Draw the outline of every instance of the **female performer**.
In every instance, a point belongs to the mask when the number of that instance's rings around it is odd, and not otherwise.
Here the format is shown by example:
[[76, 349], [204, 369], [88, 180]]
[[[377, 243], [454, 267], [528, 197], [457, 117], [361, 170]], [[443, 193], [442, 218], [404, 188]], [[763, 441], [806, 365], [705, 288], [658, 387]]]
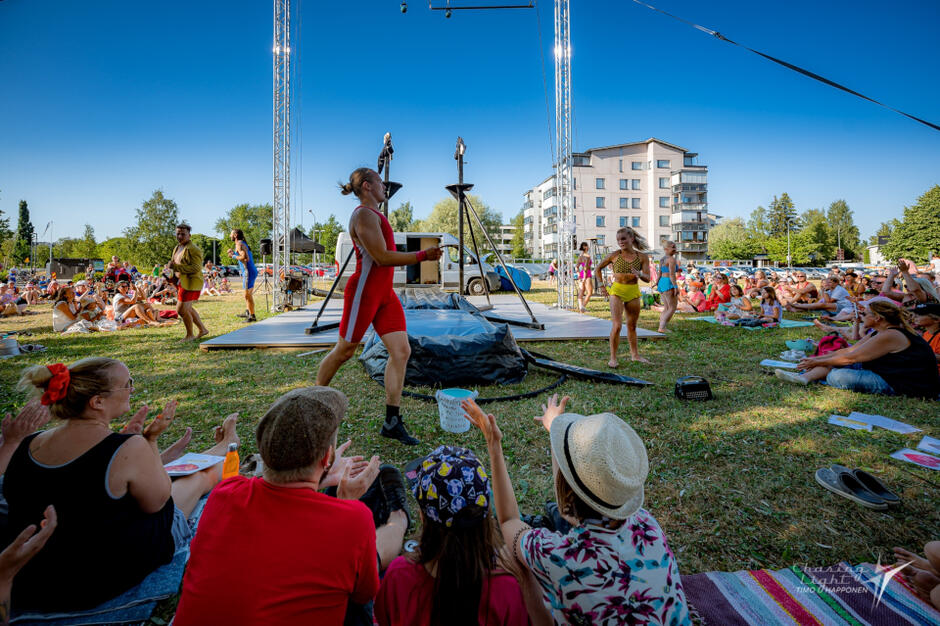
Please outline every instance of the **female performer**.
[[[632, 361], [650, 362], [638, 354], [636, 327], [641, 307], [638, 279], [649, 281], [650, 272], [648, 256], [641, 251], [648, 249], [647, 242], [630, 227], [619, 228], [616, 234], [619, 250], [606, 257], [595, 269], [595, 278], [609, 296], [613, 327], [610, 336], [610, 359], [607, 366], [614, 368], [618, 366], [617, 356], [624, 313], [626, 311], [628, 338]], [[612, 264], [614, 280], [608, 291], [604, 284], [601, 273], [604, 267]]]
[[237, 259], [243, 280], [244, 296], [246, 301], [246, 313], [240, 316], [245, 318], [248, 323], [256, 321], [253, 297], [253, 289], [258, 273], [253, 260], [253, 256], [241, 229], [233, 229], [230, 234], [230, 238], [235, 244], [235, 248], [229, 250], [229, 256], [233, 259]]
[[584, 313], [593, 293], [593, 274], [592, 269], [593, 261], [589, 251], [589, 244], [583, 241], [580, 246], [580, 254], [577, 260], [576, 266], [578, 270], [579, 286], [578, 296], [579, 312]]
[[666, 325], [676, 311], [678, 303], [677, 286], [677, 279], [678, 265], [675, 257], [676, 253], [676, 243], [667, 240], [663, 242], [664, 254], [660, 262], [660, 277], [657, 284], [657, 288], [661, 295], [663, 307], [660, 317], [658, 332], [667, 333]]
[[363, 336], [370, 325], [383, 342], [389, 355], [385, 372], [386, 417], [380, 435], [414, 446], [420, 442], [408, 433], [399, 414], [400, 400], [410, 350], [403, 307], [393, 288], [394, 267], [438, 260], [443, 252], [439, 246], [416, 252], [396, 252], [393, 228], [378, 207], [386, 198], [384, 183], [378, 173], [368, 168], [359, 168], [352, 173], [348, 182], [340, 186], [343, 196], [354, 192], [361, 204], [353, 211], [348, 228], [356, 256], [356, 270], [347, 283], [344, 293], [344, 305], [337, 344], [321, 363], [317, 375], [317, 385], [327, 387], [340, 366], [353, 356]]

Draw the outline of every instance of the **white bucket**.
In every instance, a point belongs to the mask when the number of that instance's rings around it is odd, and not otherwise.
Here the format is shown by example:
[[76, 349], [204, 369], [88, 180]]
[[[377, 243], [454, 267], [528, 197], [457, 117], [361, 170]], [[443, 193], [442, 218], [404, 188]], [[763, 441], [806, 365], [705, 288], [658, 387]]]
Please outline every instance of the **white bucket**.
[[468, 431], [471, 425], [470, 421], [464, 417], [464, 411], [461, 405], [462, 400], [469, 398], [473, 399], [478, 396], [478, 392], [457, 388], [450, 388], [437, 391], [435, 395], [438, 404], [441, 428], [447, 432], [460, 433]]

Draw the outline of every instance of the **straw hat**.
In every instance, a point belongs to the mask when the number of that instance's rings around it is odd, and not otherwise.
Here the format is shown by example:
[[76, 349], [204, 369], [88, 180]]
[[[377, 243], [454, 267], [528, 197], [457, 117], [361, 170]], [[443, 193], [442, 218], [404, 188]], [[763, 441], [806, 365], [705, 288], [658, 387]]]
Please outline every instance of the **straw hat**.
[[642, 506], [644, 498], [644, 484], [649, 471], [648, 457], [642, 440], [632, 428], [614, 414], [606, 413], [584, 416], [572, 413], [565, 413], [553, 419], [550, 432], [551, 447], [560, 470], [571, 488], [579, 498], [596, 511], [614, 519], [627, 519]]

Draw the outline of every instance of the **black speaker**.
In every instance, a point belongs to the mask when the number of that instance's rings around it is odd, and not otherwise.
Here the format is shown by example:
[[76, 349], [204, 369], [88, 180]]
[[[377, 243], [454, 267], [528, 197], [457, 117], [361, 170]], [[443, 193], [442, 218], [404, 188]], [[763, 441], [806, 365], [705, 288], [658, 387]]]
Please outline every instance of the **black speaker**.
[[686, 376], [676, 380], [675, 391], [675, 395], [678, 399], [685, 400], [711, 400], [713, 397], [709, 383], [704, 378], [697, 376]]
[[273, 247], [272, 240], [266, 238], [260, 240], [259, 244], [260, 248], [260, 254], [263, 256], [272, 255], [273, 251]]

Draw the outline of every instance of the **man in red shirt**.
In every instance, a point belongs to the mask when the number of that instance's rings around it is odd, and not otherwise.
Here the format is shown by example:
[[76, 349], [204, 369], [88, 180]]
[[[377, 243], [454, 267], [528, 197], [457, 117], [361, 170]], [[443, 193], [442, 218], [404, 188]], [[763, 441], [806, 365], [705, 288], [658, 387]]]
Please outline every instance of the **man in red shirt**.
[[[275, 402], [258, 424], [256, 438], [264, 466], [263, 478], [233, 477], [222, 482], [212, 491], [191, 546], [191, 554], [174, 623], [178, 626], [213, 624], [237, 625], [288, 624], [342, 624], [349, 604], [365, 604], [373, 599], [379, 587], [376, 535], [372, 512], [358, 500], [380, 472], [377, 455], [367, 465], [352, 458], [334, 457], [337, 431], [348, 403], [346, 397], [334, 388], [310, 387], [290, 391]], [[393, 527], [399, 551], [407, 522], [403, 511], [395, 511], [380, 532]], [[319, 488], [337, 484], [337, 498], [320, 493]]]

